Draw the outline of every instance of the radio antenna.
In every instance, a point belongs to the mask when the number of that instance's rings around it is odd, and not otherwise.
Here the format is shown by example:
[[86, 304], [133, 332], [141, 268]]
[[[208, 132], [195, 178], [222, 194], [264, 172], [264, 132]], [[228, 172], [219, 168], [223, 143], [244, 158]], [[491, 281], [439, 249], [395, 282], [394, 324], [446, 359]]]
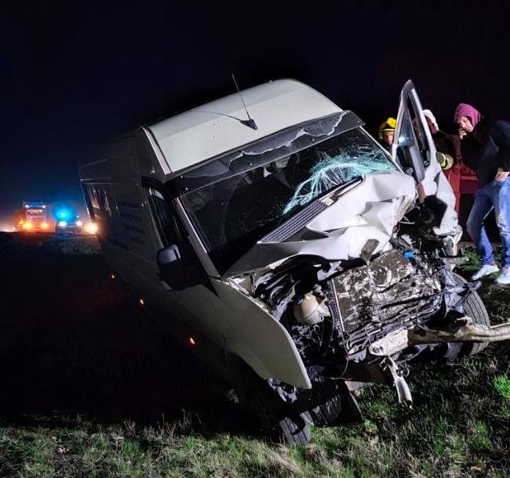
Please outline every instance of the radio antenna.
[[233, 73], [231, 75], [242, 102], [248, 117], [248, 120], [239, 120], [242, 124], [256, 130], [258, 129], [258, 127], [253, 119], [251, 118], [243, 98], [235, 77]]

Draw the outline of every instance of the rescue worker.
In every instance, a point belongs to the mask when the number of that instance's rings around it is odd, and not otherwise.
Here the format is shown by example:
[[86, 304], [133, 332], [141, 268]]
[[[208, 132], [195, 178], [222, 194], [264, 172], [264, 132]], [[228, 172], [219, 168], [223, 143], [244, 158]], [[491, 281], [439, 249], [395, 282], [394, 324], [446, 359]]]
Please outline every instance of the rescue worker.
[[459, 128], [459, 137], [461, 141], [462, 160], [475, 172], [479, 182], [479, 189], [475, 192], [473, 205], [467, 221], [467, 231], [475, 244], [482, 263], [482, 268], [471, 277], [474, 281], [500, 270], [495, 262], [492, 246], [487, 235], [484, 221], [493, 208], [503, 248], [503, 257], [504, 267], [500, 275], [495, 279], [498, 284], [510, 284], [510, 124], [504, 121], [495, 121], [484, 117], [472, 106], [461, 102], [455, 110], [454, 119]]
[[438, 123], [431, 110], [427, 109], [423, 111], [437, 151], [437, 158], [440, 165], [455, 194], [455, 209], [458, 215], [460, 216], [462, 167], [461, 162], [461, 149], [460, 140], [457, 134], [448, 134], [439, 129]]
[[395, 130], [396, 126], [396, 119], [392, 117], [388, 117], [379, 127], [378, 132], [379, 139], [384, 148], [389, 152], [391, 152], [391, 148], [393, 143]]
[[425, 109], [423, 112], [433, 139], [438, 154], [437, 158], [443, 170], [447, 171], [453, 168], [460, 153], [460, 142], [458, 137], [450, 135], [439, 129], [437, 121], [431, 110]]

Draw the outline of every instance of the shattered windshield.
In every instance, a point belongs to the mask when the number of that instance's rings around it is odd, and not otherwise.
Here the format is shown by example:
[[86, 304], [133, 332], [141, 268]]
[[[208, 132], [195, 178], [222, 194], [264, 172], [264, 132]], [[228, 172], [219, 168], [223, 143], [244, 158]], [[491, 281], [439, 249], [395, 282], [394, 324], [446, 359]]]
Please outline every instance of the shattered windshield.
[[395, 170], [395, 166], [378, 146], [361, 129], [357, 128], [329, 138], [319, 143], [236, 175], [207, 185], [181, 196], [184, 205], [207, 250], [219, 271], [223, 273], [259, 240], [314, 201], [334, 189], [355, 179], [374, 173]]

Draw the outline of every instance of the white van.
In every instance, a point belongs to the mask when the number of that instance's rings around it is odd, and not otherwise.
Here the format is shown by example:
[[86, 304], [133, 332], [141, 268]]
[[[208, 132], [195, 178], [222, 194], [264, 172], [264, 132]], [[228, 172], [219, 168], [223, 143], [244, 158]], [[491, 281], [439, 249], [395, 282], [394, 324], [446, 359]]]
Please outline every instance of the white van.
[[336, 425], [361, 416], [353, 393], [362, 383], [383, 382], [394, 385], [402, 402], [412, 398], [399, 366], [428, 348], [448, 357], [480, 351], [484, 343], [432, 344], [434, 332], [472, 318], [475, 323], [489, 324], [487, 313], [477, 293], [452, 272], [447, 257], [461, 235], [454, 207], [454, 195], [437, 161], [434, 146], [413, 85], [409, 81], [402, 91], [392, 158], [364, 129], [362, 121], [352, 111], [345, 111], [313, 89], [295, 80], [279, 80], [257, 86], [146, 126], [104, 145], [93, 159], [81, 165], [80, 175], [91, 217], [98, 225], [102, 250], [111, 267], [143, 305], [144, 311], [159, 320], [233, 383], [242, 398], [255, 408], [268, 428], [279, 433], [288, 443], [306, 443], [310, 438], [310, 425]]

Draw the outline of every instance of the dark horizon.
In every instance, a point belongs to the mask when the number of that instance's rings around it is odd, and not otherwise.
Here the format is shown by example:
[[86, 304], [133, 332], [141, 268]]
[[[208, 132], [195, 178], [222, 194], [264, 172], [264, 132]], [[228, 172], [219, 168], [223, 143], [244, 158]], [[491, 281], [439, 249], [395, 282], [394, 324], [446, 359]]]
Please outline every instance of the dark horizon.
[[309, 9], [255, 6], [241, 13], [214, 7], [180, 6], [178, 11], [166, 4], [107, 6], [52, 6], [44, 4], [14, 8], [0, 16], [3, 39], [0, 60], [4, 73], [0, 81], [3, 101], [0, 188], [0, 225], [23, 200], [82, 201], [76, 164], [101, 141], [140, 125], [236, 91], [230, 76], [234, 73], [241, 88], [284, 77], [297, 79], [317, 89], [343, 108], [356, 111], [372, 134], [386, 117], [396, 115], [399, 91], [407, 79], [413, 79], [425, 107], [433, 110], [443, 130], [453, 131], [452, 113], [457, 102], [470, 102], [488, 116], [510, 119], [510, 95], [506, 92], [510, 69], [507, 62], [510, 38], [506, 24], [510, 11], [505, 2], [457, 1], [441, 5], [440, 12], [431, 4], [401, 6], [362, 1], [352, 7], [315, 5]]

